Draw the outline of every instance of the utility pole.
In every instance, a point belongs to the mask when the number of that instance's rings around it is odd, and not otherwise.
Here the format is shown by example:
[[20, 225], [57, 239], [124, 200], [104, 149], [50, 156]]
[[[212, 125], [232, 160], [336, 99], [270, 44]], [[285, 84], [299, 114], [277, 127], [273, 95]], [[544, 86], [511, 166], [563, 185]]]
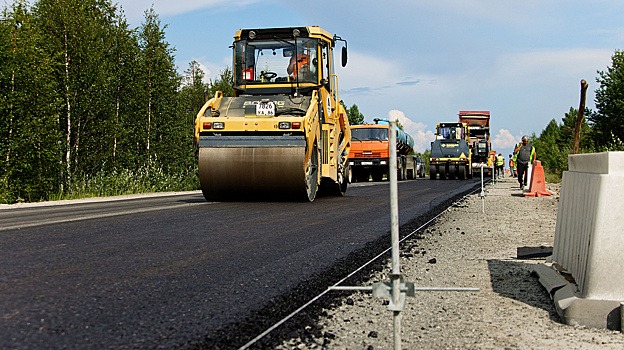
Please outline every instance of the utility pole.
[[578, 154], [580, 142], [580, 131], [582, 123], [584, 117], [584, 113], [586, 98], [586, 93], [588, 86], [588, 84], [583, 78], [580, 83], [581, 85], [581, 94], [580, 101], [574, 133], [574, 139], [573, 154]]

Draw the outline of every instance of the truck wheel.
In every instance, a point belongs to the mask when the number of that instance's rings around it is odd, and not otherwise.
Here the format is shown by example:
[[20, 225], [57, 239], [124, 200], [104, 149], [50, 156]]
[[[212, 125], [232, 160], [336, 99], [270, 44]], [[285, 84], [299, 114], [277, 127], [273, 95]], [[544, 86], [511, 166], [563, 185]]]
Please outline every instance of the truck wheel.
[[436, 180], [437, 178], [437, 173], [438, 167], [435, 165], [431, 165], [430, 168], [430, 180]]
[[359, 174], [358, 172], [357, 179], [355, 179], [359, 182], [368, 182], [369, 180], [369, 173], [367, 172], [360, 172]]
[[440, 176], [440, 179], [446, 179], [448, 174], [448, 172], [445, 166], [443, 165], [438, 167], [438, 171]]
[[351, 168], [350, 171], [349, 175], [351, 179], [351, 182], [360, 182], [361, 180], [362, 174], [361, 176], [361, 171], [356, 168]]
[[383, 177], [383, 172], [379, 171], [373, 171], [371, 175], [372, 176], [372, 180], [376, 182], [382, 181]]
[[459, 166], [457, 169], [457, 178], [461, 180], [465, 180], [466, 178], [466, 167], [464, 166]]

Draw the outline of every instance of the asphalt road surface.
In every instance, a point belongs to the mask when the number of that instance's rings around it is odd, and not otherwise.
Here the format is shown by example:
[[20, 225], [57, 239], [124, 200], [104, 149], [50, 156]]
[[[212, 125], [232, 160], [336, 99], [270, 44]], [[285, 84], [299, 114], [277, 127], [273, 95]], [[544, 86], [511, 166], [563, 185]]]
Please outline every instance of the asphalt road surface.
[[[206, 202], [199, 192], [165, 196], [142, 197], [91, 202], [81, 201], [58, 205], [33, 205], [0, 210], [0, 349], [55, 349], [194, 348], [198, 349], [237, 348], [329, 286], [345, 276], [362, 262], [389, 246], [390, 215], [388, 182], [351, 185], [345, 197], [319, 197], [312, 203], [288, 202]], [[479, 181], [436, 180], [421, 179], [399, 183], [400, 220], [403, 230], [411, 223], [435, 215], [452, 199], [478, 186]]]

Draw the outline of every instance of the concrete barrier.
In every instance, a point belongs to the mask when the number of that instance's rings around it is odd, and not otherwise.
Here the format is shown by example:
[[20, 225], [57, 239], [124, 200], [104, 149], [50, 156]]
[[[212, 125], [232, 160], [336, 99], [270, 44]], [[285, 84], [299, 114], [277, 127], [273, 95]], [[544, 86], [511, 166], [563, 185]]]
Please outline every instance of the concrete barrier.
[[[552, 259], [553, 265], [559, 272], [572, 277], [574, 282], [564, 287], [560, 286], [549, 291], [553, 297], [558, 311], [564, 322], [570, 324], [613, 329], [621, 329], [621, 303], [624, 299], [624, 230], [624, 152], [607, 152], [603, 153], [572, 155], [568, 157], [568, 171], [564, 171], [558, 210]], [[544, 273], [539, 268], [533, 271], [539, 275]], [[559, 285], [552, 282], [548, 285]]]

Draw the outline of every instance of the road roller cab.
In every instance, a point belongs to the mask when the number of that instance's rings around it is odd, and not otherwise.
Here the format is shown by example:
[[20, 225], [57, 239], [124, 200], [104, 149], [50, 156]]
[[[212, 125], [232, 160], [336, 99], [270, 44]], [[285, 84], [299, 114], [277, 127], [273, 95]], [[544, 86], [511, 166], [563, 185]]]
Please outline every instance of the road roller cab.
[[338, 78], [334, 70], [333, 51], [337, 42], [342, 41], [342, 67], [346, 65], [346, 41], [316, 26], [302, 27], [259, 29], [241, 29], [235, 33], [233, 47], [233, 85], [236, 96], [226, 97], [220, 92], [206, 102], [197, 115], [195, 126], [195, 137], [199, 147], [199, 174], [202, 191], [206, 199], [260, 198], [283, 197], [313, 201], [319, 189], [330, 194], [343, 195], [347, 189], [348, 157], [351, 139], [348, 117], [338, 94]]

